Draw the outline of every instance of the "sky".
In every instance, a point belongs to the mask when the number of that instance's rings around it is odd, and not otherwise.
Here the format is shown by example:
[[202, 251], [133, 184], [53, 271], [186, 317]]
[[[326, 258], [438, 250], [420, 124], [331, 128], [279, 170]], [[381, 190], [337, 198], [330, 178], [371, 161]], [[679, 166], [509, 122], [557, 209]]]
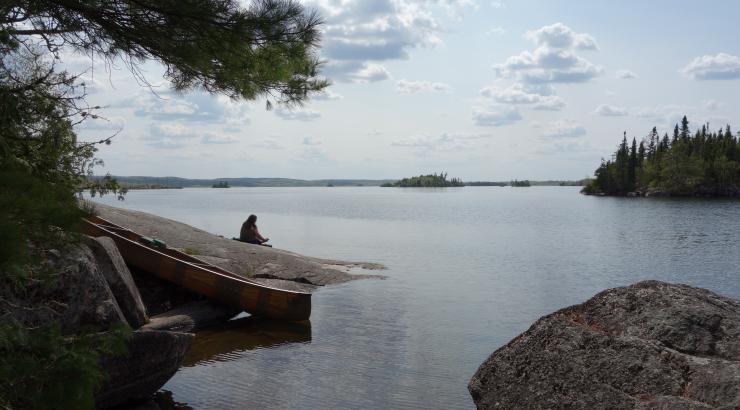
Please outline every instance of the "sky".
[[118, 132], [110, 146], [102, 146], [98, 155], [106, 163], [97, 173], [204, 178], [231, 177], [279, 177], [309, 179], [360, 178], [376, 179], [397, 178], [442, 171], [467, 181], [578, 179], [591, 175], [602, 158], [609, 158], [624, 133], [640, 141], [655, 125], [662, 134], [687, 114], [692, 128], [708, 123], [712, 131], [729, 124], [740, 131], [740, 27], [735, 20], [740, 13], [740, 1], [655, 1], [399, 0], [316, 0], [304, 4], [319, 11], [324, 20], [320, 53], [324, 63], [322, 72], [333, 84], [300, 108], [265, 110], [265, 101], [235, 101], [197, 91], [179, 94], [170, 90], [158, 63], [146, 63], [142, 68], [153, 89], [143, 87], [121, 62], [106, 66], [83, 55], [68, 55], [62, 60], [69, 71], [83, 71], [90, 104], [102, 106], [100, 119], [85, 122], [76, 129], [83, 140], [97, 140]]

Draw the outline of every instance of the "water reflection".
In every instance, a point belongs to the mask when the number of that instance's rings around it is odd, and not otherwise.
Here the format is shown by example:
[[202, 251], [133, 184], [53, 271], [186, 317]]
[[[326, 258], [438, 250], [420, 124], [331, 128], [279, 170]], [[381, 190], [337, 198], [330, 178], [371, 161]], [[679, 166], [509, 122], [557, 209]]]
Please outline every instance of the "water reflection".
[[192, 410], [194, 408], [184, 403], [181, 403], [174, 400], [172, 392], [167, 390], [161, 390], [156, 393], [153, 399], [154, 403], [157, 407], [151, 407], [161, 410]]
[[234, 360], [246, 351], [295, 343], [306, 344], [311, 342], [311, 321], [295, 322], [273, 321], [250, 316], [236, 319], [227, 322], [222, 325], [197, 333], [190, 350], [184, 360], [183, 367], [191, 367], [202, 364], [217, 362], [225, 362]]

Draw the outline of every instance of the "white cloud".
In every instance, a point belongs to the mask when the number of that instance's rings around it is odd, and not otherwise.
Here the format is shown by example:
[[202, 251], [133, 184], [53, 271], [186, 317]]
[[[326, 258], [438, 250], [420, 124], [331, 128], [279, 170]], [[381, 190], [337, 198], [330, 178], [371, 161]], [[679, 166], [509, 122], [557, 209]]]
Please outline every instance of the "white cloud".
[[707, 99], [709, 100], [704, 100], [703, 99], [702, 104], [704, 108], [710, 111], [715, 111], [719, 109], [724, 107], [723, 103], [713, 99]]
[[146, 90], [140, 90], [136, 95], [122, 99], [110, 105], [112, 109], [126, 108], [135, 108], [134, 115], [140, 117], [147, 117], [156, 120], [168, 121], [175, 120], [179, 121], [241, 125], [249, 123], [248, 111], [249, 109], [247, 103], [234, 101], [223, 95], [212, 95], [201, 92], [192, 92], [185, 94], [167, 91], [156, 94]]
[[225, 135], [219, 135], [208, 133], [201, 138], [201, 144], [231, 144], [240, 141], [236, 138], [231, 136]]
[[330, 90], [331, 89], [326, 89], [321, 92], [316, 94], [311, 97], [312, 100], [327, 101], [336, 100], [340, 100], [344, 98], [343, 96]]
[[312, 137], [304, 137], [302, 141], [302, 144], [304, 145], [315, 146], [320, 145], [323, 143], [321, 141], [316, 139]]
[[351, 62], [330, 62], [323, 67], [322, 73], [329, 77], [341, 82], [360, 83], [367, 83], [381, 81], [391, 78], [389, 71], [383, 65], [372, 63], [349, 61]]
[[548, 124], [541, 136], [547, 139], [563, 139], [576, 138], [586, 134], [586, 129], [576, 121], [570, 120], [558, 120]]
[[305, 146], [298, 156], [298, 160], [313, 163], [318, 163], [333, 162], [325, 150], [319, 147], [313, 146]]
[[532, 31], [525, 32], [525, 37], [533, 41], [539, 46], [554, 49], [571, 49], [596, 50], [598, 49], [595, 39], [590, 35], [585, 33], [577, 33], [562, 23], [558, 22], [548, 26], [544, 26], [539, 29]]
[[556, 140], [544, 141], [544, 143], [536, 148], [535, 153], [545, 156], [556, 156], [562, 159], [589, 159], [594, 160], [598, 158], [604, 151], [593, 146], [588, 140], [580, 139], [560, 139]]
[[491, 136], [487, 134], [451, 133], [444, 133], [437, 135], [424, 135], [406, 138], [398, 139], [390, 144], [395, 147], [413, 148], [428, 152], [431, 151], [443, 152], [458, 151], [474, 149], [478, 146], [477, 141]]
[[432, 82], [424, 80], [420, 81], [411, 81], [403, 79], [396, 82], [396, 91], [401, 94], [416, 94], [423, 91], [436, 92], [449, 92], [451, 88], [448, 84], [437, 82]]
[[727, 118], [716, 114], [715, 110], [723, 105], [713, 100], [709, 100], [697, 105], [684, 105], [670, 104], [641, 107], [637, 107], [632, 110], [634, 116], [647, 119], [659, 128], [672, 133], [674, 126], [680, 122], [684, 115], [689, 119], [691, 128], [692, 126], [710, 123], [710, 129], [717, 127], [723, 127], [731, 121]]
[[601, 104], [595, 109], [593, 113], [597, 115], [604, 116], [628, 116], [628, 111], [626, 108], [608, 105], [606, 104]]
[[251, 147], [272, 150], [281, 150], [286, 148], [277, 138], [273, 137], [269, 137], [255, 143], [251, 144]]
[[638, 78], [637, 74], [629, 70], [623, 69], [621, 70], [617, 70], [616, 73], [616, 77], [619, 79], [634, 79]]
[[[378, 81], [390, 78], [387, 70], [377, 71], [378, 63], [384, 61], [409, 59], [410, 51], [416, 48], [433, 46], [441, 42], [438, 34], [442, 29], [438, 21], [434, 18], [431, 8], [435, 6], [443, 7], [453, 15], [466, 8], [475, 7], [475, 2], [471, 0], [444, 0], [430, 1], [408, 0], [360, 0], [350, 1], [316, 0], [309, 3], [310, 7], [315, 7], [325, 19], [322, 42], [322, 54], [330, 62], [325, 66], [324, 73], [331, 78], [341, 82]], [[359, 72], [369, 67], [373, 75]]]
[[475, 124], [479, 126], [502, 126], [512, 124], [521, 120], [522, 117], [517, 108], [501, 105], [497, 106], [493, 105], [486, 108], [474, 107], [472, 117]]
[[554, 91], [551, 86], [541, 87], [533, 87], [519, 83], [515, 83], [504, 89], [501, 89], [495, 86], [489, 86], [480, 90], [480, 94], [486, 97], [493, 98], [496, 102], [504, 104], [523, 105], [528, 105], [537, 110], [545, 110], [558, 111], [565, 107], [565, 102], [558, 96], [552, 95]]
[[706, 55], [698, 57], [693, 60], [680, 71], [685, 75], [696, 80], [712, 80], [735, 79], [740, 79], [740, 57], [724, 53], [718, 53], [716, 56]]
[[142, 139], [149, 145], [157, 148], [168, 149], [175, 149], [183, 147], [191, 140], [197, 137], [197, 133], [191, 128], [183, 124], [174, 122], [153, 122], [150, 126], [150, 133]]
[[321, 116], [320, 112], [304, 108], [293, 108], [291, 109], [283, 107], [277, 107], [274, 111], [277, 116], [285, 120], [289, 120], [308, 121], [315, 120]]
[[495, 26], [486, 31], [486, 34], [489, 35], [502, 35], [506, 33], [506, 30], [501, 26]]
[[575, 54], [575, 50], [598, 50], [595, 41], [590, 35], [583, 33], [576, 33], [560, 22], [534, 31], [527, 32], [525, 36], [535, 42], [539, 46], [533, 51], [524, 51], [517, 55], [511, 56], [502, 63], [494, 65], [494, 69], [499, 76], [506, 78], [514, 77], [520, 82], [532, 84], [567, 83], [577, 83], [589, 81], [603, 72], [603, 68]]

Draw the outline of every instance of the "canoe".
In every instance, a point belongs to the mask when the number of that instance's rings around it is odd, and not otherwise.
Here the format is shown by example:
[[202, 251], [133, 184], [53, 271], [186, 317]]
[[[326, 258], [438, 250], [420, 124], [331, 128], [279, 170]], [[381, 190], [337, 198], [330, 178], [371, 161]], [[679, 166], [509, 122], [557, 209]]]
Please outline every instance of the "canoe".
[[130, 230], [98, 217], [91, 217], [85, 220], [83, 232], [91, 236], [106, 236], [113, 239], [127, 264], [160, 277], [204, 296], [241, 309], [255, 316], [279, 320], [300, 321], [309, 319], [311, 311], [311, 294], [274, 288], [253, 281], [222, 268], [218, 267], [180, 251], [166, 247], [162, 242], [144, 237]]

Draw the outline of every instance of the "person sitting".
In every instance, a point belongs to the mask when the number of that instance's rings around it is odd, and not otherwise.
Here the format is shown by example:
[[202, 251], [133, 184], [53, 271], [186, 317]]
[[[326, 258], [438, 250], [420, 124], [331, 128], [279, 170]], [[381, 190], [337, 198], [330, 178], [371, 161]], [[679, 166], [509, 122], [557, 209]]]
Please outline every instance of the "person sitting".
[[269, 239], [262, 236], [259, 231], [256, 225], [257, 217], [252, 213], [242, 225], [240, 232], [240, 241], [258, 245], [264, 245]]

